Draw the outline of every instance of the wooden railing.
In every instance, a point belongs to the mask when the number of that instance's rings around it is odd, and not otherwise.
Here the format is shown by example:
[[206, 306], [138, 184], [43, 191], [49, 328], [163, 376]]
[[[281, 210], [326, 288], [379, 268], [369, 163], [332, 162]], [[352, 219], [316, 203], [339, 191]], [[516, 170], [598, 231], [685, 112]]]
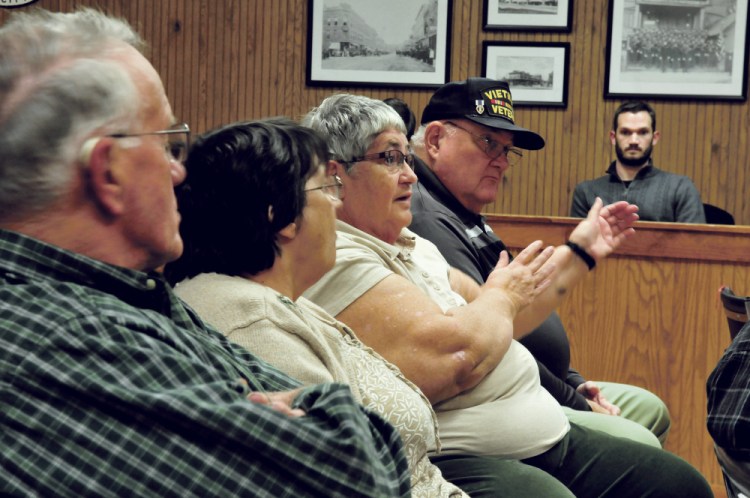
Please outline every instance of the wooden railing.
[[[712, 441], [706, 429], [706, 379], [730, 341], [727, 323], [718, 299], [719, 286], [726, 283], [739, 293], [750, 294], [750, 227], [637, 222], [635, 235], [626, 241], [616, 254], [601, 263], [583, 282], [573, 289], [559, 310], [571, 341], [572, 365], [590, 379], [620, 382], [639, 385], [659, 395], [668, 405], [673, 421], [666, 448], [690, 462], [709, 480], [717, 496], [725, 496], [721, 474], [712, 449]], [[538, 238], [556, 246], [564, 242], [580, 220], [568, 218], [486, 215], [490, 226], [514, 252]]]

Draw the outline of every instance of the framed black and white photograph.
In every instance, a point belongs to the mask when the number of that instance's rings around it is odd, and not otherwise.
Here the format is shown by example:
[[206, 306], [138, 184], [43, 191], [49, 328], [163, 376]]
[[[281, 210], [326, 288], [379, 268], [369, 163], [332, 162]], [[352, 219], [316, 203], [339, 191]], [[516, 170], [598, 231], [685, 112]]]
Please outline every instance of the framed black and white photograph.
[[573, 5], [573, 0], [485, 0], [484, 19], [483, 25], [485, 30], [498, 30], [551, 31], [570, 32], [572, 27]]
[[529, 42], [506, 42], [484, 41], [483, 46], [483, 75], [489, 78], [508, 81], [514, 104], [519, 106], [567, 107], [569, 57], [570, 45], [566, 42], [535, 43]]
[[314, 86], [333, 86], [439, 87], [449, 80], [450, 33], [452, 0], [308, 0], [307, 84]]
[[688, 2], [676, 2], [672, 0], [610, 0], [604, 96], [608, 98], [624, 98], [707, 99], [744, 101], [747, 97], [748, 0], [692, 0]]

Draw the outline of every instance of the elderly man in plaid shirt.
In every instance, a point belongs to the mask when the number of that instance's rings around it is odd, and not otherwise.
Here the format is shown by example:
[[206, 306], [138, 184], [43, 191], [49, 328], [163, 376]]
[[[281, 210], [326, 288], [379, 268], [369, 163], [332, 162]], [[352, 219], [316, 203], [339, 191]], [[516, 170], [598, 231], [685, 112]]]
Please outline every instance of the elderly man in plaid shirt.
[[155, 270], [182, 252], [173, 187], [182, 181], [190, 128], [176, 124], [159, 77], [139, 51], [142, 41], [126, 23], [87, 9], [70, 14], [35, 13], [15, 15], [0, 31], [0, 403], [0, 495], [5, 496], [379, 496], [408, 496], [409, 474], [398, 433], [383, 420], [359, 407], [346, 386], [333, 384], [300, 389], [298, 383], [225, 340], [185, 307]]

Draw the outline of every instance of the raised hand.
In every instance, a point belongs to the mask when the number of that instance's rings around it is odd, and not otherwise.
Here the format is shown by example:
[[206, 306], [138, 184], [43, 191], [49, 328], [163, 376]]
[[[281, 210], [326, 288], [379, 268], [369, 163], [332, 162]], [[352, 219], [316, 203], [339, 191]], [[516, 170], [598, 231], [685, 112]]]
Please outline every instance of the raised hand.
[[574, 229], [570, 236], [570, 240], [580, 246], [597, 261], [611, 254], [628, 237], [634, 234], [632, 226], [638, 219], [638, 207], [625, 201], [619, 201], [604, 207], [601, 199], [597, 198], [590, 210], [587, 217]]

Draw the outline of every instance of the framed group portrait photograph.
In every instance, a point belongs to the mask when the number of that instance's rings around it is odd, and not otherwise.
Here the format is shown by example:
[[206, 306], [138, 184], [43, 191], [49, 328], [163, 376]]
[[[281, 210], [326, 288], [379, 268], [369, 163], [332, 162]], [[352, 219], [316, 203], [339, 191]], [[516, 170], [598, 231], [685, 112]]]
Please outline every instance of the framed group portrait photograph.
[[573, 0], [485, 0], [483, 26], [485, 30], [500, 30], [549, 31], [570, 32], [572, 28], [573, 8]]
[[308, 0], [308, 37], [306, 83], [311, 86], [377, 86], [400, 87], [438, 87], [448, 82], [452, 0]]
[[531, 42], [505, 42], [483, 41], [483, 77], [507, 81], [513, 96], [513, 103], [518, 106], [567, 107], [568, 73], [570, 44], [566, 42], [535, 43]]
[[610, 0], [609, 9], [604, 97], [609, 98], [653, 98], [745, 101], [747, 97], [748, 0], [692, 0], [688, 2], [676, 2], [668, 0]]

